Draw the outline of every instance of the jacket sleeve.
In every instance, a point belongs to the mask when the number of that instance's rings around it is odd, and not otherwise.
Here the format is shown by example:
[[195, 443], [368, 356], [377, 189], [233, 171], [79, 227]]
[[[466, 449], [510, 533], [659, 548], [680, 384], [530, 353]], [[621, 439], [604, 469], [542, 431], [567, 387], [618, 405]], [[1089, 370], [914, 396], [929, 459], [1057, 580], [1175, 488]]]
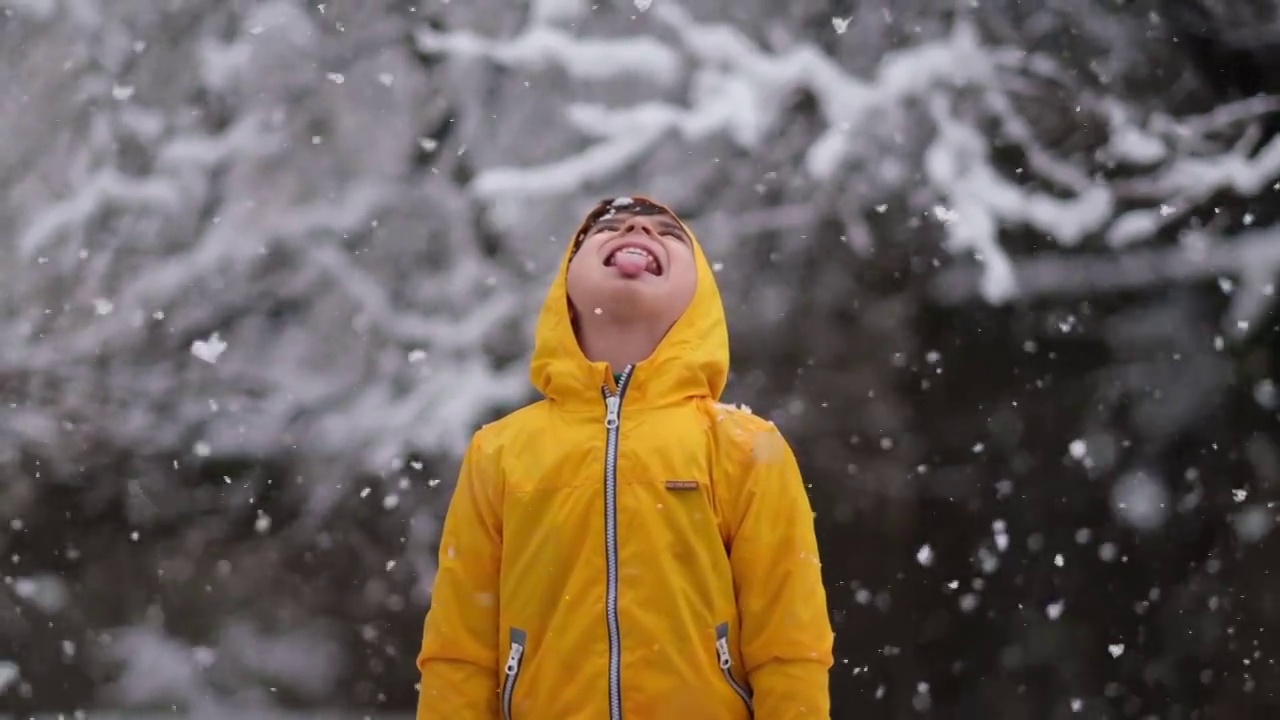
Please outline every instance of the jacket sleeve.
[[752, 693], [756, 720], [805, 720], [830, 718], [829, 671], [833, 663], [833, 634], [828, 614], [811, 508], [793, 451], [774, 425], [760, 423], [762, 428], [755, 433], [742, 474], [730, 552], [740, 619], [740, 648]]
[[447, 511], [440, 543], [438, 567], [417, 666], [422, 674], [416, 720], [495, 720], [499, 717], [498, 690], [498, 588], [501, 551], [501, 490], [477, 439], [473, 439], [461, 465], [458, 482]]

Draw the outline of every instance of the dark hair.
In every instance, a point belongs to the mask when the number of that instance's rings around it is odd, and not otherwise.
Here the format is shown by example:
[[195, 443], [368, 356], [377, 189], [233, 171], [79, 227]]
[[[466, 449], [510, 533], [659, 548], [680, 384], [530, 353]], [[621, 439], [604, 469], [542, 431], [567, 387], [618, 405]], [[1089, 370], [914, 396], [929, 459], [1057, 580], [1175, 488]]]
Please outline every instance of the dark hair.
[[643, 198], [620, 197], [616, 198], [607, 198], [600, 201], [587, 216], [582, 225], [582, 230], [574, 237], [570, 259], [574, 256], [588, 236], [599, 222], [620, 215], [631, 216], [635, 215], [642, 216], [664, 215], [672, 217], [671, 212], [659, 205]]

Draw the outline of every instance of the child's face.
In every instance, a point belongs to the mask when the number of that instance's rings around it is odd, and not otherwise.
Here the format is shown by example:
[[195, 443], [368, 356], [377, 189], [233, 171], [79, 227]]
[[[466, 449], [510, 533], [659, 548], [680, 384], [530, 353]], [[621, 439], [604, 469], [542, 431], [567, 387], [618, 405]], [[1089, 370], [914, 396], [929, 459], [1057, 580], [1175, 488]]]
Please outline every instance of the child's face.
[[566, 282], [571, 305], [580, 316], [591, 314], [620, 320], [674, 324], [690, 303], [696, 290], [697, 274], [692, 242], [677, 220], [665, 214], [636, 214], [623, 212], [605, 215], [589, 229], [568, 268]]

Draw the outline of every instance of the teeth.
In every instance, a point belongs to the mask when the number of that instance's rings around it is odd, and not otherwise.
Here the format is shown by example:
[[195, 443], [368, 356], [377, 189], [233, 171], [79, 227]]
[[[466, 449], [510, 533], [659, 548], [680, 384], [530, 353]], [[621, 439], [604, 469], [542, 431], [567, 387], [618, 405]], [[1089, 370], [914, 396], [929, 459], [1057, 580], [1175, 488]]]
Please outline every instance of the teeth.
[[613, 264], [614, 260], [618, 255], [627, 254], [644, 258], [647, 262], [648, 269], [654, 274], [658, 274], [658, 264], [654, 256], [643, 248], [632, 246], [628, 246], [620, 249], [615, 252], [610, 260], [610, 264]]

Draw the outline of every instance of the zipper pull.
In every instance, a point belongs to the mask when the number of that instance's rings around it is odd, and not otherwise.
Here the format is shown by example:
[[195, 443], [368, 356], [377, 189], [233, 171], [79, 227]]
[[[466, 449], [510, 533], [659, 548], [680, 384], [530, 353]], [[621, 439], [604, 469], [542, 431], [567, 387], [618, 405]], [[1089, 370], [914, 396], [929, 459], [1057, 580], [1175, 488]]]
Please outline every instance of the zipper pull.
[[609, 395], [605, 397], [606, 408], [607, 409], [605, 423], [606, 428], [613, 429], [617, 427], [619, 422], [620, 397], [616, 395]]
[[519, 668], [519, 662], [523, 652], [523, 646], [516, 644], [512, 644], [506, 667], [506, 674], [509, 676], [515, 675]]
[[727, 636], [717, 640], [716, 645], [718, 653], [720, 666], [723, 669], [728, 669], [732, 666], [732, 662], [729, 650]]

